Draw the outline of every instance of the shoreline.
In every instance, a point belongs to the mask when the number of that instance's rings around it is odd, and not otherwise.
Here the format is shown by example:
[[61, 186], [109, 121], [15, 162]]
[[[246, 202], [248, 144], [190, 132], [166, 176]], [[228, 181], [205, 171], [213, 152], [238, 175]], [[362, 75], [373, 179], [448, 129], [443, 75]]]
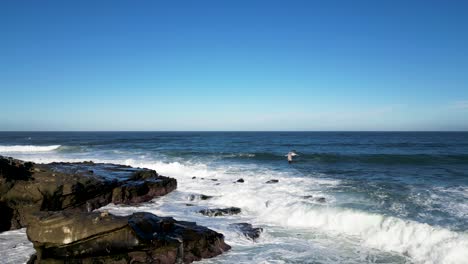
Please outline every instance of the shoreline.
[[[216, 256], [230, 249], [229, 245], [225, 244], [223, 235], [209, 229], [190, 222], [181, 222], [167, 217], [161, 218], [149, 213], [135, 213], [128, 217], [115, 216], [106, 212], [92, 212], [109, 204], [120, 204], [137, 205], [165, 195], [176, 189], [177, 183], [175, 179], [159, 175], [153, 170], [143, 169], [120, 165], [89, 162], [73, 163], [56, 162], [47, 164], [37, 164], [0, 156], [0, 212], [2, 216], [0, 232], [18, 230], [26, 228], [29, 240], [33, 242], [36, 252], [27, 263], [40, 263], [51, 261], [71, 260], [80, 262], [99, 261], [107, 264], [118, 260], [127, 263], [177, 263], [181, 261], [186, 263]], [[126, 230], [125, 236], [119, 234]], [[154, 226], [148, 229], [147, 225]]]

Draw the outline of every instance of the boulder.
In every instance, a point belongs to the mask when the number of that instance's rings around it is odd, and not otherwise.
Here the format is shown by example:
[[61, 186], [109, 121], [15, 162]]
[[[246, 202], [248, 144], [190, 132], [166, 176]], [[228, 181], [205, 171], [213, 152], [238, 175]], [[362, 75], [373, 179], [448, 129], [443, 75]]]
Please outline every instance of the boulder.
[[227, 208], [207, 209], [200, 210], [199, 213], [200, 213], [207, 216], [216, 216], [233, 215], [241, 213], [241, 209], [236, 207], [231, 207]]
[[244, 179], [242, 178], [239, 179], [235, 182], [240, 183], [244, 183]]
[[254, 241], [259, 238], [261, 233], [263, 232], [263, 228], [254, 228], [251, 224], [247, 223], [233, 223], [235, 224], [230, 224], [230, 227], [240, 231], [244, 236]]
[[0, 214], [3, 218], [0, 222], [0, 231], [16, 229], [27, 226], [33, 214], [42, 211], [54, 211], [69, 210], [83, 212], [88, 212], [112, 202], [117, 203], [130, 204], [148, 201], [158, 196], [164, 195], [176, 189], [177, 183], [175, 179], [158, 175], [154, 170], [141, 169], [132, 167], [112, 164], [102, 164], [90, 162], [37, 164], [13, 159], [0, 156]]
[[129, 216], [117, 216], [106, 213], [95, 212], [91, 213], [63, 212], [55, 213], [43, 213], [27, 227], [28, 238], [32, 241], [37, 253], [31, 258], [30, 263], [98, 263], [187, 263], [216, 256], [230, 249], [230, 245], [225, 244], [223, 235], [205, 227], [199, 226], [192, 222], [177, 221], [169, 217], [159, 217], [150, 213], [135, 213]]

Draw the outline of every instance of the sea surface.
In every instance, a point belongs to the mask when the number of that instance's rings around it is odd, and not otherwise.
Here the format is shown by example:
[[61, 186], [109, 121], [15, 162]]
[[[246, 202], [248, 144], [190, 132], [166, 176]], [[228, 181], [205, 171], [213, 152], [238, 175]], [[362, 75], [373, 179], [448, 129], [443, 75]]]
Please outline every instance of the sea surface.
[[[178, 189], [169, 195], [135, 207], [109, 205], [104, 208], [115, 214], [129, 214], [136, 211], [146, 211], [183, 220], [194, 221], [224, 234], [232, 250], [218, 257], [200, 262], [207, 263], [468, 263], [468, 133], [464, 132], [0, 132], [0, 155], [41, 163], [57, 161], [89, 161], [121, 164], [154, 169], [160, 174], [176, 178], [178, 182]], [[25, 263], [33, 250], [23, 230], [0, 233], [0, 263]], [[265, 229], [258, 241], [252, 242], [231, 228], [230, 223], [247, 222]], [[239, 207], [243, 210], [240, 215], [221, 217], [206, 217], [196, 212], [201, 208]], [[190, 194], [213, 195], [214, 199], [189, 201]], [[294, 149], [299, 155], [292, 164], [288, 164], [285, 154]], [[271, 179], [279, 180], [278, 184], [264, 184]], [[233, 183], [242, 177], [245, 183]], [[189, 207], [187, 202], [197, 205]]]

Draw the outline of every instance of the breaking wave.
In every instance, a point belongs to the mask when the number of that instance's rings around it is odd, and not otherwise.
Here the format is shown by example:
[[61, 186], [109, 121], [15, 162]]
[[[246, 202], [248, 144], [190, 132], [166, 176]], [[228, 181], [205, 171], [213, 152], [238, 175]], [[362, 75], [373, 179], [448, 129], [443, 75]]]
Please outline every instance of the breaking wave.
[[[238, 167], [233, 169], [222, 167], [214, 168], [202, 163], [163, 162], [151, 160], [123, 159], [94, 159], [95, 162], [115, 163], [158, 170], [161, 174], [174, 177], [180, 182], [178, 190], [182, 192], [195, 192], [215, 196], [211, 203], [221, 206], [234, 206], [242, 208], [243, 213], [253, 218], [257, 223], [272, 227], [277, 226], [283, 228], [304, 228], [313, 233], [319, 232], [332, 234], [354, 239], [359, 244], [386, 252], [392, 252], [408, 257], [415, 263], [464, 263], [468, 257], [468, 232], [458, 232], [445, 228], [402, 218], [336, 206], [333, 202], [335, 198], [322, 192], [327, 188], [340, 184], [339, 180], [309, 177], [295, 177], [289, 174], [277, 172], [266, 169]], [[326, 197], [327, 203], [323, 204], [305, 201], [303, 197], [310, 194]], [[192, 179], [193, 175], [207, 179], [216, 178], [219, 185], [213, 185], [208, 181], [200, 181]], [[177, 209], [175, 217], [187, 215], [187, 209]], [[241, 185], [232, 183], [242, 175], [246, 183]], [[279, 180], [279, 184], [273, 185], [263, 183], [272, 178]], [[58, 160], [49, 160], [42, 158], [35, 158], [34, 162], [49, 162]], [[63, 159], [62, 161], [79, 161], [79, 159]]]
[[2, 145], [1, 147], [0, 145], [0, 153], [9, 153], [30, 152], [47, 152], [56, 150], [62, 146], [60, 145], [41, 146], [29, 145], [20, 145], [6, 146]]

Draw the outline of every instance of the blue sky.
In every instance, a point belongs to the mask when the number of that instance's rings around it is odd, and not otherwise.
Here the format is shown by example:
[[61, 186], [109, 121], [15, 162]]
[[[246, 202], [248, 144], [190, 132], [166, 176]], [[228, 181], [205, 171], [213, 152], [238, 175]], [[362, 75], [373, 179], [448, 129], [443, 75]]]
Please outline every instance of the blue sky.
[[468, 130], [468, 1], [459, 1], [204, 1], [38, 1], [4, 0], [0, 5], [0, 130]]

